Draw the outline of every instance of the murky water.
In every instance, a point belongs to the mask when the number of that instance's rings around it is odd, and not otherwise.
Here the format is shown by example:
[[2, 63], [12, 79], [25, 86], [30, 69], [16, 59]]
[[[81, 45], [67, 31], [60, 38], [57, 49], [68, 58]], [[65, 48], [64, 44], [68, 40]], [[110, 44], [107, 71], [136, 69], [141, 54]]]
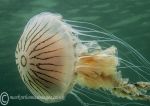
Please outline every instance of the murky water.
[[[41, 12], [48, 11], [62, 14], [65, 19], [84, 21], [90, 22], [98, 25], [108, 30], [128, 43], [138, 50], [143, 56], [150, 60], [150, 54], [149, 56], [150, 48], [150, 1], [148, 0], [117, 0], [60, 0], [1, 0], [0, 3], [0, 93], [6, 91], [9, 95], [16, 96], [21, 95], [23, 96], [28, 95], [32, 95], [25, 86], [20, 78], [15, 62], [15, 54], [14, 56], [16, 45], [25, 25], [30, 18], [35, 15]], [[65, 101], [59, 103], [53, 104], [45, 104], [37, 100], [10, 100], [8, 105], [23, 105], [34, 106], [32, 105], [43, 106], [47, 105], [56, 106], [68, 106], [71, 104], [75, 106], [81, 105], [74, 97], [69, 95]], [[138, 102], [144, 105], [149, 105], [150, 102]], [[131, 104], [130, 106], [135, 106]], [[105, 104], [109, 106], [111, 105]]]

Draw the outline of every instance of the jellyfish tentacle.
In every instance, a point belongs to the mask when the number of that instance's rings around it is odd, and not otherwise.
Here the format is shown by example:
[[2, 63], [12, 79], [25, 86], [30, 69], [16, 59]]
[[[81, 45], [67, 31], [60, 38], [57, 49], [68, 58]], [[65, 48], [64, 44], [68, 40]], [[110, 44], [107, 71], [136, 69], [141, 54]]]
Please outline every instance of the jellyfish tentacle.
[[150, 90], [150, 82], [144, 82], [140, 81], [142, 82], [138, 82], [134, 84], [137, 88], [146, 90]]
[[114, 88], [111, 90], [112, 94], [116, 95], [118, 97], [126, 98], [132, 100], [146, 100], [150, 101], [150, 95], [148, 95], [146, 94], [147, 90], [150, 90], [150, 83], [148, 82], [138, 82], [134, 84], [131, 84], [126, 82], [122, 82], [119, 86]]
[[84, 106], [89, 106], [89, 104], [84, 102], [77, 94], [72, 91], [72, 92], [69, 93], [71, 94]]

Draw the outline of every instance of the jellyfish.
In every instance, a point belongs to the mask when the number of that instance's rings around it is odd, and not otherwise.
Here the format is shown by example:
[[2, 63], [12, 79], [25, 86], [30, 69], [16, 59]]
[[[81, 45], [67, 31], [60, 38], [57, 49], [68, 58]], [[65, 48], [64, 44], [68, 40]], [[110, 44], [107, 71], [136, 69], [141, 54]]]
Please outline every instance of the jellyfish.
[[[108, 102], [104, 102], [97, 101], [88, 96], [88, 93], [95, 95], [102, 96], [97, 93], [101, 90], [109, 95], [112, 95], [120, 98], [132, 100], [140, 100], [149, 101], [150, 97], [147, 93], [148, 90], [150, 90], [150, 83], [145, 75], [149, 75], [149, 72], [145, 70], [149, 70], [149, 61], [145, 58], [137, 51], [131, 46], [119, 38], [108, 32], [97, 25], [85, 22], [66, 20], [59, 14], [56, 14], [48, 12], [43, 12], [37, 15], [36, 15], [29, 20], [17, 45], [15, 53], [16, 61], [17, 66], [22, 80], [26, 86], [35, 97], [41, 101], [45, 103], [53, 103], [63, 101], [67, 95], [71, 94], [80, 102], [84, 105], [94, 105], [89, 103], [84, 102], [78, 94], [81, 94], [89, 99], [96, 104], [104, 104]], [[119, 52], [117, 52], [117, 48], [113, 42], [115, 42], [128, 50], [132, 57], [137, 60], [137, 63], [143, 64], [140, 66], [135, 65], [131, 62], [119, 57]], [[124, 69], [125, 71], [128, 66], [129, 73], [134, 73], [137, 82], [132, 82], [129, 78], [125, 77], [122, 71]], [[77, 24], [83, 24], [93, 26], [91, 27], [81, 26]], [[128, 53], [123, 55], [128, 58]], [[145, 69], [143, 70], [142, 67]], [[117, 104], [114, 105], [117, 106]]]

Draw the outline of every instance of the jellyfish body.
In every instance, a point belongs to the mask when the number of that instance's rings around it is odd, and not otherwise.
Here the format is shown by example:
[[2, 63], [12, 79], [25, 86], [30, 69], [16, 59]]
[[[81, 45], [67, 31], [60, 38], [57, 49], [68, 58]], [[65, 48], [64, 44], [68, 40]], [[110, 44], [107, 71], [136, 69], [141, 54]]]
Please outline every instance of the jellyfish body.
[[[117, 68], [119, 65], [119, 59], [117, 55], [117, 47], [113, 46], [104, 49], [99, 45], [98, 40], [83, 41], [77, 36], [82, 35], [89, 36], [91, 35], [81, 33], [76, 30], [70, 25], [65, 22], [60, 15], [47, 12], [35, 16], [28, 22], [20, 39], [17, 45], [16, 51], [15, 56], [16, 54], [16, 64], [18, 65], [18, 69], [21, 77], [23, 81], [27, 87], [35, 97], [42, 96], [43, 98], [38, 99], [43, 102], [47, 103], [58, 102], [64, 99], [66, 95], [72, 92], [74, 85], [78, 84], [83, 87], [91, 89], [104, 89], [110, 91], [114, 95], [118, 97], [126, 98], [132, 100], [150, 100], [150, 97], [142, 92], [150, 89], [150, 82], [139, 82], [132, 84], [128, 82], [128, 79], [122, 78], [121, 73]], [[97, 40], [100, 37], [96, 37]], [[88, 31], [92, 32], [93, 30]], [[50, 97], [52, 98], [45, 98]], [[94, 38], [94, 36], [91, 37]], [[136, 53], [136, 51], [133, 52]]]

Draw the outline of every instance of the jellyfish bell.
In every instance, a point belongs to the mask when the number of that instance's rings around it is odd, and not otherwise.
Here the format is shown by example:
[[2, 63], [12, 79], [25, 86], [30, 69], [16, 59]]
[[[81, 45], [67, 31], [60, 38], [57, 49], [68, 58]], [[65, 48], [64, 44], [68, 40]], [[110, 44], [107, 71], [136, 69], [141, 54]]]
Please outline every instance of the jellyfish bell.
[[[114, 45], [110, 45], [112, 41], [124, 46], [127, 50], [132, 52], [134, 58], [138, 59], [139, 64], [145, 64], [148, 69], [149, 62], [133, 48], [125, 42], [113, 35], [108, 33], [99, 27], [89, 23], [85, 23], [97, 28], [101, 29], [101, 31], [96, 30], [92, 28], [76, 25], [72, 25], [77, 23], [81, 24], [86, 22], [80, 22], [68, 20], [64, 20], [61, 15], [56, 14], [48, 12], [44, 12], [37, 15], [30, 19], [26, 26], [20, 39], [17, 45], [15, 54], [16, 58], [16, 62], [21, 77], [24, 83], [33, 95], [43, 102], [48, 103], [58, 102], [65, 99], [66, 95], [70, 94], [74, 95], [84, 106], [85, 101], [84, 103], [77, 94], [82, 94], [89, 99], [94, 102], [101, 104], [102, 102], [96, 101], [94, 99], [87, 97], [86, 93], [94, 94], [98, 92], [92, 92], [92, 90], [96, 90], [103, 89], [108, 91], [115, 96], [132, 100], [150, 100], [150, 96], [145, 93], [150, 89], [150, 84], [147, 79], [144, 75], [149, 74], [149, 73], [131, 63], [131, 62], [125, 60], [118, 57], [117, 49]], [[120, 64], [128, 65], [128, 66], [140, 79], [139, 81], [133, 83], [129, 82], [129, 79], [122, 77], [121, 69]], [[101, 46], [102, 43], [108, 45], [107, 47]], [[145, 82], [140, 80], [142, 77]], [[86, 90], [82, 90], [82, 88], [86, 88]], [[80, 89], [78, 88], [83, 87]], [[104, 103], [108, 102], [103, 102]]]
[[[46, 99], [40, 99], [41, 101], [46, 102], [54, 102], [59, 101], [62, 99], [64, 99], [65, 95], [69, 92], [73, 85], [73, 81], [75, 77], [74, 72], [75, 65], [76, 58], [74, 50], [74, 42], [72, 36], [71, 38], [72, 32], [66, 28], [68, 27], [62, 23], [61, 20], [60, 16], [54, 15], [56, 14], [47, 13], [43, 13], [33, 17], [28, 23], [25, 28], [23, 33], [18, 43], [16, 51], [16, 63], [18, 64], [18, 68], [22, 79], [25, 84], [31, 92], [35, 97], [40, 96], [42, 96], [46, 98]], [[48, 96], [50, 97], [51, 95], [51, 98], [47, 99]]]

